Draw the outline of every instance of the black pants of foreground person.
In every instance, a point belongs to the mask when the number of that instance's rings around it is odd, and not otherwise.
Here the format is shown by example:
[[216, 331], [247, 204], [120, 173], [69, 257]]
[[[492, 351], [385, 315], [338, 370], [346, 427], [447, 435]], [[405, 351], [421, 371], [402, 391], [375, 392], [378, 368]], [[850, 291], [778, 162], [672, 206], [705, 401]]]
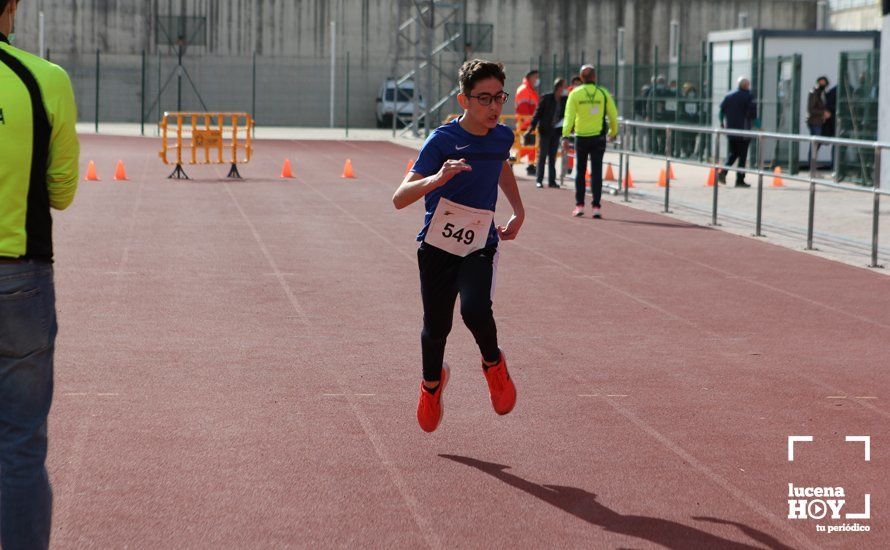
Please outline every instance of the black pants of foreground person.
[[545, 160], [548, 170], [548, 185], [556, 185], [556, 158], [561, 139], [561, 129], [555, 129], [546, 133], [539, 132], [538, 137], [539, 146], [536, 173], [536, 182], [543, 183], [545, 164]]
[[575, 170], [576, 206], [583, 206], [585, 201], [586, 175], [589, 158], [590, 163], [591, 183], [591, 188], [593, 196], [593, 207], [599, 207], [602, 193], [602, 169], [603, 159], [606, 148], [606, 136], [596, 136], [586, 137], [576, 136], [575, 141], [576, 164]]
[[454, 307], [458, 293], [461, 299], [460, 310], [464, 322], [477, 342], [483, 358], [489, 362], [497, 361], [500, 356], [497, 339], [497, 331], [492, 309], [492, 297], [497, 265], [497, 246], [492, 246], [481, 249], [465, 257], [457, 256], [422, 242], [417, 251], [424, 313], [421, 337], [423, 370], [423, 378], [427, 381], [440, 381], [446, 341], [452, 327]]

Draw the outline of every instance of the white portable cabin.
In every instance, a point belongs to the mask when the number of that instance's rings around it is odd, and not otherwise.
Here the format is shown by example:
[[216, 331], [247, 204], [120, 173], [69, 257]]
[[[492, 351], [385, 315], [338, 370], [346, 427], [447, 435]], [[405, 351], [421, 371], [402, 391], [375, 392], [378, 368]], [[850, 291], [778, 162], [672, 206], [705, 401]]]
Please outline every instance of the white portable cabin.
[[[784, 30], [750, 28], [708, 33], [708, 46], [709, 58], [712, 62], [711, 93], [714, 104], [711, 124], [719, 125], [719, 104], [728, 92], [735, 89], [737, 79], [742, 76], [748, 77], [752, 84], [752, 90], [758, 100], [758, 120], [762, 130], [809, 135], [806, 119], [808, 93], [820, 76], [828, 76], [830, 88], [838, 83], [840, 52], [877, 49], [880, 44], [880, 33], [875, 31]], [[776, 154], [787, 155], [789, 161], [806, 162], [809, 146], [801, 143], [795, 154], [789, 147], [764, 148], [764, 158], [769, 163]], [[831, 153], [828, 147], [823, 147], [819, 152], [818, 162], [829, 162]], [[724, 140], [721, 150], [726, 152]]]

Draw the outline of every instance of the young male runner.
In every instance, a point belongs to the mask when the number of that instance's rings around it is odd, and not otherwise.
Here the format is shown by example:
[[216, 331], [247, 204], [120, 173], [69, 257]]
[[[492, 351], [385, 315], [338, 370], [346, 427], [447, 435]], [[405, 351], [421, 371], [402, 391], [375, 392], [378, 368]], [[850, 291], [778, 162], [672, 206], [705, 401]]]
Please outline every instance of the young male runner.
[[[424, 315], [421, 337], [423, 372], [417, 415], [422, 430], [433, 432], [443, 416], [442, 394], [449, 374], [443, 363], [446, 340], [451, 329], [454, 306], [458, 293], [461, 298], [461, 315], [481, 350], [483, 371], [487, 380], [491, 402], [496, 412], [502, 415], [509, 413], [515, 405], [516, 389], [509, 375], [505, 358], [497, 344], [497, 332], [492, 310], [492, 298], [498, 254], [498, 240], [513, 240], [524, 222], [524, 210], [512, 168], [506, 161], [514, 140], [512, 130], [497, 122], [508, 96], [503, 89], [505, 77], [501, 64], [475, 59], [464, 63], [459, 72], [460, 92], [458, 100], [465, 113], [460, 118], [435, 130], [426, 141], [413, 167], [394, 194], [393, 203], [398, 210], [424, 197], [426, 215], [419, 236], [418, 259]], [[494, 226], [493, 218], [499, 186], [513, 208], [513, 215], [505, 226]]]

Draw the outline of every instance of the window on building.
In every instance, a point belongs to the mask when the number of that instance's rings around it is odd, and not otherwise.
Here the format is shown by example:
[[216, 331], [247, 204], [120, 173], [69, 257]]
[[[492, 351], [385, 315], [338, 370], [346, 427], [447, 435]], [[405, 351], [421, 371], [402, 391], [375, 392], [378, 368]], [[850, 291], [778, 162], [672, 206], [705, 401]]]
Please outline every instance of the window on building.
[[748, 12], [740, 12], [738, 15], [738, 28], [749, 28], [749, 16]]

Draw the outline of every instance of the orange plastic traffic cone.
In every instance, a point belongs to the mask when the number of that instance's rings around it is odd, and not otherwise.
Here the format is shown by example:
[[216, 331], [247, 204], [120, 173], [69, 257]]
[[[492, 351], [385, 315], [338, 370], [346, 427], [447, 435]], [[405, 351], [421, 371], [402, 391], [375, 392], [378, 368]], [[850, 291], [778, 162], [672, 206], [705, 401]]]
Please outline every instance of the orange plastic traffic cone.
[[289, 159], [285, 159], [283, 166], [281, 171], [280, 178], [294, 178], [292, 171], [291, 163]]
[[706, 184], [707, 187], [712, 187], [715, 185], [716, 181], [716, 169], [714, 168], [710, 168], [708, 178]]
[[629, 189], [630, 188], [634, 188], [634, 184], [633, 181], [632, 176], [629, 170], [628, 170], [624, 177], [624, 186]]
[[665, 187], [667, 186], [665, 169], [661, 169], [659, 175], [657, 183], [658, 187]]
[[673, 163], [672, 165], [671, 163], [669, 172], [670, 174], [670, 179], [675, 181], [676, 177], [673, 167]]
[[614, 175], [613, 169], [611, 164], [608, 164], [604, 178], [604, 181], [617, 181]]
[[342, 174], [341, 173], [341, 178], [356, 178], [354, 171], [351, 161], [351, 159], [347, 159], [345, 162]]
[[587, 187], [590, 187], [591, 183], [591, 174], [589, 168], [586, 172], [585, 177], [585, 182]]
[[783, 187], [784, 185], [781, 176], [782, 171], [780, 166], [776, 166], [774, 170], [774, 175], [772, 183], [772, 187]]
[[90, 160], [88, 164], [87, 172], [85, 177], [85, 181], [99, 181], [99, 177], [98, 177], [94, 161]]
[[123, 161], [119, 160], [117, 163], [113, 179], [116, 181], [125, 181], [128, 179], [126, 173]]
[[409, 174], [414, 165], [414, 161], [413, 159], [409, 159], [407, 164], [406, 166], [406, 170], [405, 175]]

